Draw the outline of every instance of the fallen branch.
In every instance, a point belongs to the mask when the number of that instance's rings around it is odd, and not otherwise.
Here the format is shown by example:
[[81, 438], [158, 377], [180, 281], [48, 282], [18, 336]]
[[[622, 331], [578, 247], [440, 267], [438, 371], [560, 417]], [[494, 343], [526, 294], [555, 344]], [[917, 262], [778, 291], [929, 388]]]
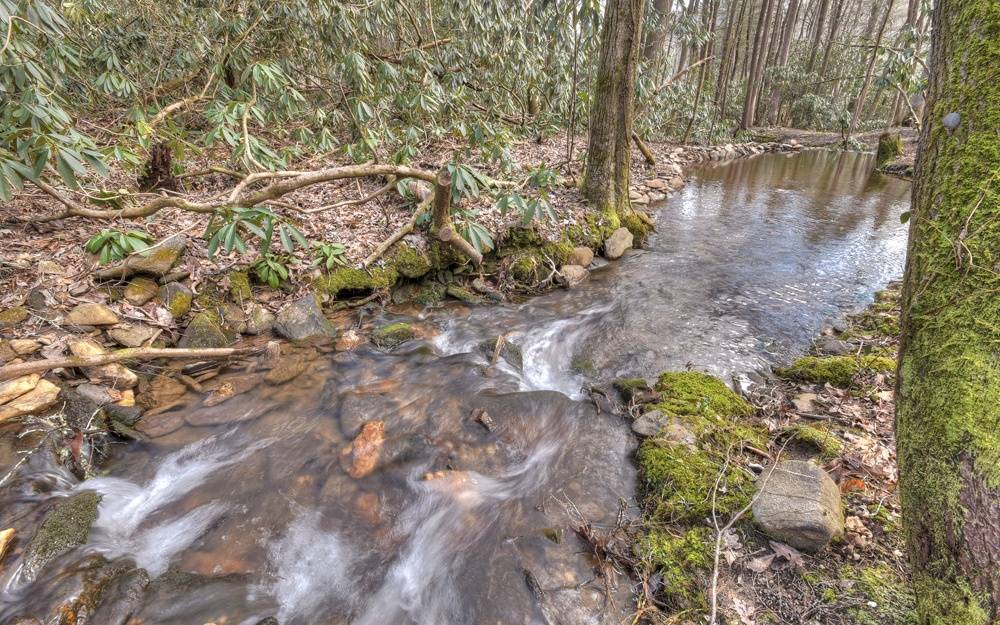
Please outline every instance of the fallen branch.
[[396, 178], [390, 175], [386, 184], [382, 187], [370, 194], [364, 197], [350, 200], [346, 200], [315, 208], [302, 210], [298, 211], [305, 214], [313, 214], [342, 207], [368, 203], [395, 188]]
[[643, 155], [648, 164], [655, 167], [657, 163], [654, 155], [650, 149], [636, 132], [632, 130], [632, 138], [638, 148]]
[[408, 234], [414, 231], [417, 222], [426, 211], [432, 197], [431, 196], [420, 203], [408, 222], [399, 228], [389, 237], [373, 250], [370, 255], [363, 260], [361, 264], [361, 268], [367, 268], [379, 258], [393, 245]]
[[219, 359], [256, 353], [260, 351], [260, 347], [244, 348], [150, 348], [125, 348], [104, 354], [56, 358], [32, 361], [0, 367], [0, 382], [35, 373], [39, 373], [60, 368], [80, 368], [100, 366], [127, 360], [135, 360], [144, 361], [162, 358], [169, 359]]

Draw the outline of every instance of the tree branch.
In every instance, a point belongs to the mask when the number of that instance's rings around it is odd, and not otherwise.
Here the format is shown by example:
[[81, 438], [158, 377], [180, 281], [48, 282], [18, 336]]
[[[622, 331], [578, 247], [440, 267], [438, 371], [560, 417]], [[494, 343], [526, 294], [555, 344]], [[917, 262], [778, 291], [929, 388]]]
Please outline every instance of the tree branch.
[[150, 360], [162, 358], [171, 359], [183, 358], [202, 359], [218, 359], [257, 353], [263, 349], [258, 347], [246, 348], [206, 348], [202, 349], [168, 348], [128, 348], [98, 355], [65, 357], [32, 361], [0, 367], [0, 382], [35, 373], [39, 373], [59, 368], [78, 368], [99, 366], [127, 360]]

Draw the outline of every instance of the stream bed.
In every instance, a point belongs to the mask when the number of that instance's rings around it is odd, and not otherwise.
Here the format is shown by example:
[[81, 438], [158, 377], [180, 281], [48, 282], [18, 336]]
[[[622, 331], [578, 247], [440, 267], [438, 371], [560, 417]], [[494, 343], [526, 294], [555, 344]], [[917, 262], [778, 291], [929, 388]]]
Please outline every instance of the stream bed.
[[[281, 625], [619, 623], [630, 612], [633, 580], [599, 575], [574, 529], [583, 522], [611, 528], [621, 514], [633, 515], [636, 473], [630, 457], [636, 443], [627, 423], [588, 397], [583, 388], [629, 374], [653, 378], [659, 371], [689, 366], [728, 378], [787, 359], [804, 350], [823, 327], [862, 305], [902, 269], [907, 235], [898, 217], [909, 205], [909, 183], [871, 173], [871, 155], [810, 150], [795, 155], [771, 154], [698, 168], [687, 186], [656, 210], [657, 231], [646, 247], [594, 272], [581, 287], [549, 293], [519, 305], [391, 309], [373, 323], [411, 322], [420, 336], [387, 353], [367, 344], [353, 351], [307, 348], [308, 370], [284, 386], [268, 386], [247, 373], [231, 372], [222, 377], [244, 391], [215, 406], [206, 405], [198, 394], [156, 418], [160, 425], [152, 441], [115, 445], [103, 476], [81, 483], [38, 455], [0, 493], [5, 526], [28, 538], [57, 498], [92, 490], [103, 496], [88, 543], [36, 571], [9, 555], [0, 576], [0, 623], [28, 615], [52, 623], [58, 607], [109, 566], [119, 567], [90, 623], [119, 625], [131, 618], [146, 625], [254, 625], [271, 616]], [[359, 434], [380, 444], [376, 463], [353, 462], [345, 450]], [[497, 359], [480, 345], [503, 333], [522, 356]]]

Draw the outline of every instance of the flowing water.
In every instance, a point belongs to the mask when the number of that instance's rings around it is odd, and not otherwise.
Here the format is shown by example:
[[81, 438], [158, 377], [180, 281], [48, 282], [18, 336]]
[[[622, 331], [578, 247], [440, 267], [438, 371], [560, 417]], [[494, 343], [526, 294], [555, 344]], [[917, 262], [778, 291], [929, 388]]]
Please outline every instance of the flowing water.
[[[449, 624], [619, 623], [628, 612], [633, 580], [601, 575], [572, 529], [584, 521], [606, 528], [634, 510], [635, 470], [629, 458], [635, 444], [628, 425], [585, 395], [583, 387], [632, 373], [651, 377], [661, 370], [691, 366], [727, 377], [764, 366], [802, 351], [825, 324], [861, 304], [902, 269], [906, 234], [898, 219], [910, 200], [908, 183], [870, 173], [871, 156], [808, 150], [798, 155], [766, 155], [703, 168], [656, 213], [657, 233], [647, 247], [596, 271], [584, 286], [540, 296], [522, 305], [470, 308], [452, 305], [425, 311], [395, 310], [365, 324], [411, 321], [422, 335], [388, 354], [365, 345], [355, 351], [305, 350], [309, 369], [287, 385], [268, 386], [247, 372], [229, 372], [214, 382], [228, 381], [246, 391], [212, 407], [193, 393], [178, 407], [157, 417], [152, 441], [115, 446], [103, 477], [81, 482], [37, 456], [0, 493], [5, 526], [28, 538], [56, 499], [83, 490], [103, 494], [88, 544], [63, 556], [36, 574], [22, 565], [23, 539], [0, 571], [0, 623], [24, 614], [52, 623], [57, 609], [103, 566], [98, 555], [121, 566], [90, 623], [168, 625], [253, 625], [270, 616], [282, 624]], [[355, 472], [341, 452], [370, 421], [384, 427], [384, 443], [376, 464]], [[500, 334], [523, 349], [523, 367], [501, 358], [495, 366], [479, 344]], [[487, 412], [492, 429], [471, 418]]]

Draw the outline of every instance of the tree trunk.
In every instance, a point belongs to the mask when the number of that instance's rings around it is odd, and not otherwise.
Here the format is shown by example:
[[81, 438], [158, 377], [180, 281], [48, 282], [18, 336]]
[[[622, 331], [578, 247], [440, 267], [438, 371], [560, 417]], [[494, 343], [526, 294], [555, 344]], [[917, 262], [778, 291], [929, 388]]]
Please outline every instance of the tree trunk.
[[[928, 107], [916, 169], [909, 246], [903, 297], [902, 335], [897, 390], [897, 445], [903, 518], [921, 624], [984, 624], [1000, 618], [1000, 296], [1000, 135], [1000, 82], [995, 78], [1000, 62], [1000, 4], [994, 0], [938, 0], [934, 13]], [[943, 127], [945, 116], [958, 113], [947, 120], [958, 124], [952, 132]]]
[[829, 0], [820, 0], [819, 13], [813, 36], [809, 59], [807, 65], [806, 72], [811, 73], [813, 69], [817, 53], [821, 43], [823, 28], [825, 21], [829, 4]]
[[643, 56], [648, 61], [654, 61], [662, 51], [666, 40], [670, 24], [670, 17], [672, 10], [673, 0], [653, 0], [653, 10], [655, 22], [654, 28], [648, 34], [643, 49]]
[[590, 122], [588, 148], [582, 188], [582, 193], [594, 209], [615, 219], [630, 209], [629, 198], [632, 130], [634, 109], [634, 95], [645, 0], [607, 0], [602, 27], [600, 50]]
[[[787, 63], [799, 5], [799, 0], [790, 0], [786, 14], [779, 46], [778, 55], [776, 62], [776, 67], [783, 68]], [[772, 88], [767, 116], [769, 125], [776, 125], [781, 103], [781, 94], [780, 89], [776, 84]]]
[[740, 129], [748, 129], [754, 125], [756, 118], [756, 111], [757, 103], [767, 59], [766, 47], [772, 15], [771, 11], [776, 1], [771, 0], [764, 0], [759, 17], [751, 58], [750, 71], [748, 78]]

